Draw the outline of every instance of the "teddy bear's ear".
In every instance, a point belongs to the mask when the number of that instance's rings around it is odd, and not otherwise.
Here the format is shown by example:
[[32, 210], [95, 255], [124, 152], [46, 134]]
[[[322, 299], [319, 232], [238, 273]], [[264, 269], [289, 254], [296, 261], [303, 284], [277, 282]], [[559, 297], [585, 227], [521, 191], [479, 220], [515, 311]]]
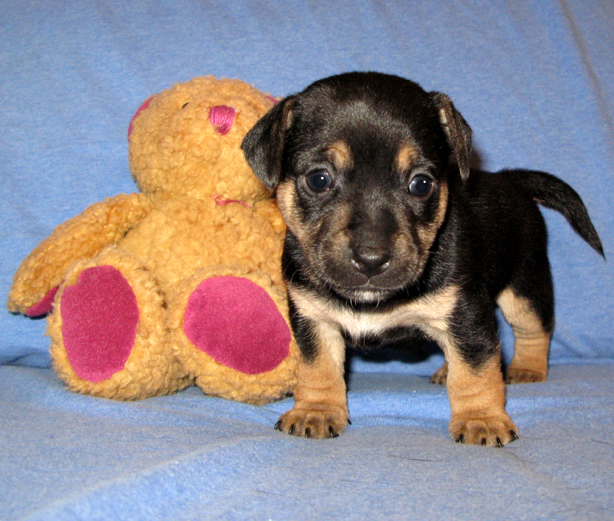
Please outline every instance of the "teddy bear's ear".
[[241, 147], [249, 164], [258, 178], [262, 181], [269, 190], [274, 190], [281, 180], [282, 174], [281, 165], [286, 133], [292, 122], [292, 111], [293, 97], [288, 97], [281, 101], [259, 120], [256, 124], [247, 134], [243, 140]]
[[137, 110], [131, 120], [129, 125], [128, 134], [128, 140], [132, 134], [134, 122], [137, 116], [146, 109], [153, 100], [155, 96], [150, 96], [145, 100]]

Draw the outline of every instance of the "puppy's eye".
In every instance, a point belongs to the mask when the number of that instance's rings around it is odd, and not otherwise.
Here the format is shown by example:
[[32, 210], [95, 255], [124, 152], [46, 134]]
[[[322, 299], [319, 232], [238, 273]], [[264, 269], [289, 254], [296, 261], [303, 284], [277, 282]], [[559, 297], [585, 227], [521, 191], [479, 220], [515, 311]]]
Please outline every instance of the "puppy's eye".
[[409, 191], [412, 196], [419, 198], [423, 198], [431, 194], [434, 184], [432, 178], [427, 175], [423, 174], [416, 174], [411, 181], [409, 187]]
[[328, 191], [332, 187], [333, 183], [332, 177], [328, 171], [324, 169], [317, 169], [307, 174], [305, 179], [308, 188], [315, 193], [322, 193]]

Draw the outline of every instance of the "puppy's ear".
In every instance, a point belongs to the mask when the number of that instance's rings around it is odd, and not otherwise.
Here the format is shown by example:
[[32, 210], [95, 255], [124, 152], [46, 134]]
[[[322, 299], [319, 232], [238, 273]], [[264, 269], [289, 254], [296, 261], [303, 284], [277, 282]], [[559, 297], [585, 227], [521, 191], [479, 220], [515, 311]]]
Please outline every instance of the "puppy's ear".
[[431, 95], [436, 107], [438, 108], [440, 121], [449, 143], [455, 154], [461, 177], [464, 181], [469, 177], [470, 169], [470, 161], [472, 145], [472, 130], [461, 114], [457, 110], [448, 96], [442, 93], [432, 91]]
[[293, 97], [288, 97], [281, 101], [259, 120], [243, 139], [241, 147], [249, 164], [257, 176], [265, 185], [269, 189], [274, 189], [281, 180], [281, 166], [286, 130], [290, 127], [292, 118], [292, 109]]

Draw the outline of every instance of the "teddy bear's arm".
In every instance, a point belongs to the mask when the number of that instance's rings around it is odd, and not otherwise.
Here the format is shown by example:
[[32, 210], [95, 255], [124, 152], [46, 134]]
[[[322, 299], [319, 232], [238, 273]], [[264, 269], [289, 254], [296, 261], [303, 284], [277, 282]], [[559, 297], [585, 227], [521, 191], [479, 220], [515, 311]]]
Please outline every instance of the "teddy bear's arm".
[[[7, 305], [9, 311], [22, 313], [34, 316], [49, 311], [54, 292], [61, 283], [68, 268], [75, 261], [94, 257], [104, 248], [118, 242], [128, 230], [149, 213], [151, 206], [150, 200], [143, 194], [122, 194], [92, 205], [80, 214], [57, 226], [49, 237], [42, 241], [24, 260], [16, 272]], [[41, 312], [36, 311], [40, 306]]]

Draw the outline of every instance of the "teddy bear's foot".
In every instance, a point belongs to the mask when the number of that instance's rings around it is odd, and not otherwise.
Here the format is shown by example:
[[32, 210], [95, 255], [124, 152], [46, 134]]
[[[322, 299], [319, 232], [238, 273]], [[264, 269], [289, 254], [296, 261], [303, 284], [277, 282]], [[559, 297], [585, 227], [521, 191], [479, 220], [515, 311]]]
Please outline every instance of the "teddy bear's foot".
[[79, 274], [77, 283], [66, 287], [61, 298], [62, 336], [68, 359], [77, 376], [86, 381], [96, 383], [107, 379], [123, 369], [134, 347], [139, 319], [139, 310], [135, 295], [127, 281], [116, 268], [108, 265], [87, 268]]
[[49, 333], [52, 339], [52, 354], [57, 372], [71, 389], [93, 395], [121, 399], [132, 399], [167, 393], [186, 386], [189, 382], [171, 351], [168, 335], [164, 326], [165, 312], [162, 299], [150, 274], [128, 255], [110, 251], [93, 262], [107, 261], [103, 265], [79, 264], [70, 272], [57, 296], [55, 313], [50, 317]]
[[208, 394], [255, 403], [265, 403], [282, 397], [291, 392], [295, 382], [296, 350], [289, 325], [282, 311], [288, 313], [282, 306], [285, 301], [281, 292], [274, 287], [267, 276], [254, 274], [236, 275], [236, 271], [227, 275], [223, 272], [203, 279], [203, 273], [188, 282], [176, 299], [180, 307], [176, 312], [175, 344], [178, 349], [177, 355], [191, 374], [195, 376], [197, 384]]
[[208, 354], [221, 364], [246, 374], [258, 374], [272, 370], [288, 356], [291, 337], [290, 330], [271, 298], [264, 289], [248, 279], [240, 277], [227, 276], [213, 278], [203, 281], [189, 297], [186, 309], [183, 329], [186, 335], [198, 349]]

